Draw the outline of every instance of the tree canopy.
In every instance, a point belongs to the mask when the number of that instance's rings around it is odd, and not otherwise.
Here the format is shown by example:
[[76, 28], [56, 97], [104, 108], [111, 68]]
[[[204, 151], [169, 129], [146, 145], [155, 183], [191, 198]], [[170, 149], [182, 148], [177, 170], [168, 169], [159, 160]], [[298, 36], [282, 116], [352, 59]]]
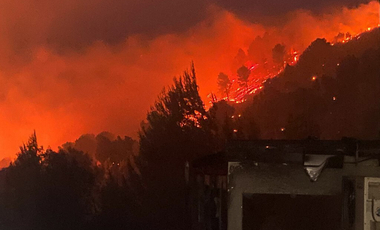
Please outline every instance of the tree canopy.
[[[213, 119], [205, 109], [204, 104], [199, 94], [194, 65], [192, 65], [190, 70], [185, 72], [178, 78], [174, 79], [173, 85], [164, 90], [159, 96], [157, 101], [148, 113], [147, 118], [147, 125], [141, 127], [140, 140], [140, 147], [139, 166], [141, 171], [141, 175], [149, 193], [149, 207], [158, 223], [162, 223], [162, 227], [172, 226], [173, 229], [177, 229], [183, 226], [182, 220], [186, 217], [185, 212], [187, 209], [185, 205], [186, 196], [185, 177], [185, 162], [213, 152], [215, 148], [215, 135]], [[165, 209], [169, 211], [164, 214], [159, 210]]]
[[245, 66], [244, 65], [240, 67], [237, 71], [238, 79], [240, 86], [244, 86], [247, 87], [248, 79], [250, 74], [250, 70]]
[[219, 90], [223, 97], [227, 97], [227, 101], [228, 100], [231, 87], [231, 81], [228, 76], [224, 73], [220, 72], [217, 79], [217, 85], [218, 83]]

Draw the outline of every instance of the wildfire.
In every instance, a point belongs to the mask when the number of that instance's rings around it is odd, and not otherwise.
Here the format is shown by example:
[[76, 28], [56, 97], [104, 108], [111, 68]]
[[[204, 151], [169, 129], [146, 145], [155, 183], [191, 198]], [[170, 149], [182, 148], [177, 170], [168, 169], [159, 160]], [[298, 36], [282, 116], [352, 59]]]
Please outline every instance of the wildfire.
[[[253, 64], [249, 60], [246, 64], [246, 66], [251, 66], [248, 68], [251, 72], [250, 77], [244, 87], [240, 86], [236, 75], [231, 81], [231, 91], [229, 97], [222, 98], [222, 100], [227, 100], [234, 103], [238, 104], [243, 103], [247, 100], [247, 96], [255, 94], [263, 89], [263, 85], [267, 80], [277, 76], [282, 73], [287, 65], [293, 66], [296, 65], [299, 60], [300, 54], [299, 52], [292, 48], [285, 57], [287, 57], [283, 65], [274, 65], [270, 68], [268, 68], [268, 62], [261, 64], [257, 63]], [[329, 43], [333, 46], [337, 44], [341, 44], [346, 43], [350, 41], [360, 39], [361, 34], [368, 32], [380, 27], [380, 24], [374, 27], [368, 27], [360, 33], [355, 35], [351, 35], [350, 33], [340, 33], [335, 37], [334, 41]], [[313, 81], [317, 81], [317, 76], [314, 76], [310, 79]], [[336, 99], [334, 96], [333, 98], [334, 102]], [[336, 65], [339, 66], [339, 63]]]
[[246, 63], [246, 65], [251, 67], [247, 68], [251, 71], [251, 75], [255, 75], [250, 78], [247, 82], [246, 86], [239, 86], [237, 76], [231, 80], [231, 93], [229, 98], [222, 98], [222, 100], [227, 100], [234, 103], [239, 104], [247, 101], [246, 96], [255, 94], [263, 89], [263, 85], [267, 80], [276, 76], [280, 74], [284, 69], [286, 65], [294, 65], [298, 62], [300, 54], [299, 52], [292, 49], [287, 56], [287, 58], [284, 62], [284, 65], [273, 65], [271, 69], [264, 65], [268, 65], [268, 61], [263, 64], [255, 63], [257, 64], [249, 64], [249, 62]]

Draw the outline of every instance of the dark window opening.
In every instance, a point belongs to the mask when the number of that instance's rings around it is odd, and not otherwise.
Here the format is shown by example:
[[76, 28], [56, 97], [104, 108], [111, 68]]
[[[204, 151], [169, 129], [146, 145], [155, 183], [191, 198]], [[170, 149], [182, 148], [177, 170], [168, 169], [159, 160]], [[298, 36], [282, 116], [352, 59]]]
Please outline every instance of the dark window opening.
[[336, 230], [341, 228], [342, 199], [340, 195], [336, 195], [332, 196], [328, 195], [320, 195], [316, 196], [312, 195], [300, 195], [278, 194], [244, 194], [243, 199], [243, 230]]

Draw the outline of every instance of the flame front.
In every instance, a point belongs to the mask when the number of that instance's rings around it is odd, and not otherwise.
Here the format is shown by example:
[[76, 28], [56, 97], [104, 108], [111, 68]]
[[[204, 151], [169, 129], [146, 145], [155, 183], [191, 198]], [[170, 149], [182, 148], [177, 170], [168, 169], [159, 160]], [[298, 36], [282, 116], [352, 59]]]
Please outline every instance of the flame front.
[[[244, 63], [245, 66], [250, 66], [248, 69], [251, 71], [249, 80], [246, 87], [241, 87], [238, 83], [238, 79], [237, 75], [233, 76], [231, 83], [231, 92], [228, 97], [223, 97], [218, 99], [232, 102], [237, 104], [242, 103], [246, 101], [248, 96], [256, 93], [263, 89], [263, 84], [269, 79], [277, 76], [282, 73], [287, 65], [292, 66], [296, 65], [299, 59], [300, 53], [293, 48], [291, 48], [287, 53], [285, 57], [284, 65], [276, 65], [271, 62], [266, 61], [263, 65], [258, 63], [252, 64], [251, 60]], [[352, 35], [348, 32], [344, 33], [340, 33], [330, 42], [331, 46], [339, 44], [343, 44], [353, 40], [357, 40], [360, 39], [362, 34], [373, 30], [380, 27], [380, 23], [375, 26], [363, 28], [358, 34]], [[314, 81], [317, 79], [317, 76], [313, 76], [311, 80]], [[210, 102], [211, 104], [215, 101], [211, 100]], [[339, 63], [336, 64], [339, 66]]]

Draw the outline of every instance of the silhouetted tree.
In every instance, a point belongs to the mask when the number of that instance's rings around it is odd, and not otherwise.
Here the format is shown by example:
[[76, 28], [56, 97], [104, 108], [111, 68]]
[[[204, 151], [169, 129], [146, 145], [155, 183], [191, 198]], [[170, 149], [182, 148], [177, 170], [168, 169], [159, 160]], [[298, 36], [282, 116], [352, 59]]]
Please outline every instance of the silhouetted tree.
[[266, 36], [269, 34], [265, 34], [264, 37], [258, 36], [252, 41], [248, 49], [248, 54], [249, 60], [250, 60], [256, 63], [264, 63], [267, 55], [265, 51], [264, 52], [264, 47], [266, 47]]
[[272, 54], [273, 62], [278, 65], [283, 65], [285, 57], [286, 52], [285, 50], [285, 46], [281, 44], [276, 44], [274, 48], [272, 50]]
[[96, 159], [96, 149], [97, 145], [95, 137], [95, 135], [91, 134], [82, 134], [74, 143], [72, 142], [68, 142], [62, 145], [62, 148], [68, 150], [66, 149], [73, 148], [77, 150], [82, 151], [87, 154], [89, 155], [94, 159]]
[[247, 87], [248, 85], [248, 79], [250, 74], [250, 70], [245, 66], [244, 65], [240, 67], [237, 71], [238, 79], [240, 86], [244, 86]]
[[42, 147], [38, 146], [35, 132], [30, 138], [28, 142], [22, 146], [16, 160], [5, 170], [6, 176], [4, 199], [3, 203], [7, 211], [6, 216], [1, 217], [3, 223], [5, 223], [6, 229], [18, 229], [22, 230], [37, 229], [84, 229], [88, 227], [92, 218], [100, 210], [98, 198], [101, 179], [102, 175], [100, 169], [95, 166], [90, 157], [82, 152], [71, 149], [67, 150], [61, 150], [57, 153], [51, 150], [43, 151]]
[[119, 164], [123, 161], [126, 160], [135, 153], [138, 143], [130, 137], [126, 136], [123, 139], [119, 136], [115, 138], [111, 133], [104, 132], [96, 136], [96, 158], [99, 162], [104, 163], [108, 161], [109, 164]]
[[237, 68], [243, 64], [248, 60], [246, 53], [241, 49], [239, 49], [237, 54], [234, 58], [232, 67], [236, 69]]
[[[95, 172], [101, 171], [103, 176], [102, 179], [101, 188], [97, 187], [95, 213], [91, 214], [93, 218], [87, 225], [92, 229], [103, 229], [107, 228], [116, 229], [124, 229], [128, 228], [137, 229], [147, 229], [145, 223], [147, 222], [145, 218], [146, 214], [142, 213], [141, 200], [141, 193], [144, 191], [138, 169], [136, 168], [135, 159], [138, 152], [138, 142], [129, 137], [120, 138], [120, 136], [116, 137], [111, 133], [107, 132], [103, 132], [96, 136], [89, 134], [83, 135], [73, 143], [69, 142], [63, 145], [63, 150], [69, 153], [78, 152], [73, 148], [93, 150], [98, 162], [96, 168], [94, 165]], [[75, 209], [81, 211], [75, 217], [79, 217], [87, 210], [79, 210], [84, 207], [79, 206]], [[58, 159], [56, 153], [52, 159]], [[47, 176], [52, 176], [53, 172], [49, 172]], [[72, 221], [77, 219], [68, 217]], [[64, 161], [61, 165], [67, 165]], [[46, 161], [49, 165], [53, 165]], [[64, 203], [70, 204], [68, 201]]]
[[207, 113], [198, 92], [198, 88], [194, 66], [192, 65], [190, 71], [185, 71], [183, 75], [174, 80], [174, 84], [162, 93], [151, 110], [147, 115], [148, 127], [141, 127], [140, 140], [140, 157], [138, 158], [139, 168], [141, 172], [142, 179], [147, 189], [144, 197], [146, 202], [145, 206], [149, 208], [151, 214], [155, 221], [155, 228], [164, 229], [186, 229], [188, 224], [186, 221], [187, 214], [186, 199], [186, 191], [184, 169], [186, 161], [191, 161], [196, 158], [214, 152], [215, 146], [212, 117]]
[[48, 149], [44, 155], [44, 174], [42, 187], [43, 189], [42, 194], [40, 215], [43, 215], [43, 221], [40, 222], [44, 224], [45, 229], [83, 229], [89, 226], [91, 220], [100, 210], [99, 194], [102, 176], [101, 170], [95, 166], [91, 158], [86, 154], [80, 151], [73, 149], [64, 150], [60, 149], [57, 153]]
[[[145, 225], [146, 222], [149, 222], [145, 213], [142, 213], [141, 201], [137, 198], [140, 196], [136, 194], [143, 190], [137, 191], [137, 189], [141, 189], [136, 185], [140, 185], [140, 180], [138, 176], [138, 184], [134, 184], [134, 179], [130, 179], [135, 177], [135, 172], [131, 172], [132, 166], [128, 164], [123, 168], [129, 170], [128, 176], [116, 170], [109, 170], [107, 175], [103, 183], [100, 194], [101, 210], [94, 223], [96, 225], [91, 229], [116, 229], [114, 230], [123, 229], [148, 229], [149, 225]], [[119, 168], [119, 166], [113, 165], [111, 167]]]
[[97, 146], [96, 153], [97, 159], [102, 163], [108, 161], [112, 164], [120, 164], [123, 160], [127, 160], [128, 158], [134, 154], [134, 146], [137, 145], [137, 142], [131, 138], [126, 136], [122, 139], [119, 135], [115, 140], [111, 140], [104, 136], [100, 135], [99, 134], [96, 138], [97, 142]]
[[217, 81], [219, 89], [222, 95], [227, 97], [227, 102], [229, 99], [229, 94], [231, 87], [231, 81], [227, 75], [221, 72], [218, 76], [218, 81]]
[[95, 153], [96, 158], [99, 162], [104, 163], [108, 160], [109, 160], [112, 154], [113, 154], [112, 149], [112, 139], [104, 135], [100, 134], [99, 133], [96, 137], [96, 155]]
[[213, 103], [213, 105], [210, 109], [209, 112], [214, 119], [216, 125], [216, 129], [218, 136], [217, 140], [218, 138], [219, 143], [218, 144], [219, 148], [223, 148], [223, 147], [227, 140], [230, 140], [233, 136], [233, 121], [232, 117], [234, 113], [235, 109], [234, 107], [230, 105], [227, 101], [224, 100]]
[[5, 207], [8, 211], [4, 221], [8, 223], [7, 227], [17, 229], [37, 229], [39, 225], [39, 221], [41, 218], [39, 215], [39, 207], [41, 199], [42, 168], [43, 148], [38, 145], [35, 131], [28, 141], [28, 142], [21, 147], [16, 159], [6, 170], [5, 197]]

